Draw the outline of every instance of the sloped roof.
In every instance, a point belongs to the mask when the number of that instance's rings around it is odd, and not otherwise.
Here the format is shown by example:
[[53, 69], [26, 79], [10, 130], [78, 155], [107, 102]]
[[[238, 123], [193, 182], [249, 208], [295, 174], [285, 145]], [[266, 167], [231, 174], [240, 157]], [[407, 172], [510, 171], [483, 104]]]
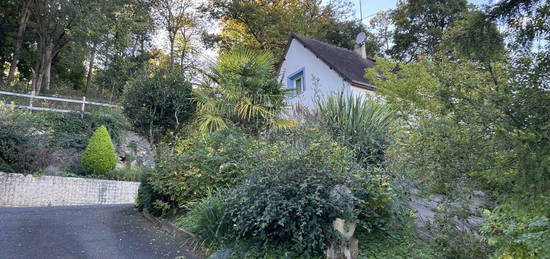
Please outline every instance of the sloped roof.
[[343, 78], [355, 86], [366, 88], [373, 91], [375, 87], [364, 78], [365, 70], [366, 68], [375, 66], [375, 60], [369, 57], [365, 59], [353, 51], [344, 48], [338, 47], [313, 39], [298, 34], [292, 33], [289, 42], [289, 46], [292, 39], [296, 39], [332, 69], [338, 73]]

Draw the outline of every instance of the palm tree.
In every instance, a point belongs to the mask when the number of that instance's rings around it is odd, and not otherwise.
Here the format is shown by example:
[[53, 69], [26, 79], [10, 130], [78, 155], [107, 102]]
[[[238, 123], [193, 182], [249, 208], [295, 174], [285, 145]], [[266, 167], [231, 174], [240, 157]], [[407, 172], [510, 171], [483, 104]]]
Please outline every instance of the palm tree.
[[293, 121], [280, 119], [280, 115], [283, 111], [286, 92], [273, 75], [275, 61], [272, 55], [266, 52], [259, 52], [242, 48], [237, 48], [220, 56], [217, 64], [207, 73], [207, 77], [211, 79], [211, 83], [204, 83], [197, 92], [197, 104], [196, 125], [201, 132], [208, 132], [225, 128], [232, 124], [253, 133], [257, 133], [271, 127], [289, 127], [295, 125]]

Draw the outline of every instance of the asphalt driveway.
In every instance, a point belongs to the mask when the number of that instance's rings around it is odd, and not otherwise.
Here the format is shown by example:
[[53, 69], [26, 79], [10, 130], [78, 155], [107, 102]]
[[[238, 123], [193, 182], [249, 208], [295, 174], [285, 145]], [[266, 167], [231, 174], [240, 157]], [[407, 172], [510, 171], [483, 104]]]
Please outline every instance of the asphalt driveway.
[[74, 258], [108, 258], [119, 259], [130, 258], [134, 259], [173, 258], [180, 256], [184, 258], [194, 258], [185, 248], [178, 244], [169, 236], [155, 227], [134, 209], [132, 205], [113, 205], [109, 206], [82, 206], [60, 207], [10, 208], [0, 208], [0, 259], [31, 258], [61, 258], [65, 259]]

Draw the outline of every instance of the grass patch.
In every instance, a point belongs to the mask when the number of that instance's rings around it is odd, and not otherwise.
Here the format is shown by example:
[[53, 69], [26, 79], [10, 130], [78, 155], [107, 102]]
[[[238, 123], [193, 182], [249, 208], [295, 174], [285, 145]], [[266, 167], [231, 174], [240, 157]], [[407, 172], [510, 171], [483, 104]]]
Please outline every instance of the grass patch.
[[356, 237], [359, 241], [359, 258], [367, 259], [384, 258], [404, 259], [417, 258], [438, 258], [435, 250], [430, 246], [428, 242], [422, 240], [410, 233], [400, 233], [397, 235], [391, 236], [381, 232], [366, 233], [365, 231], [359, 231], [356, 235]]

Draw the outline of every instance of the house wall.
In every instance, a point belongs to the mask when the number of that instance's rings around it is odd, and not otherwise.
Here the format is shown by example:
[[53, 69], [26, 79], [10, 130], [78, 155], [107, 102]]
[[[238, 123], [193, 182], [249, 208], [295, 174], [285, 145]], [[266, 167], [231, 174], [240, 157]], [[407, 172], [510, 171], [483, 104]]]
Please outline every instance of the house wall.
[[286, 99], [288, 104], [293, 105], [299, 104], [307, 107], [311, 109], [315, 107], [316, 99], [323, 99], [343, 89], [346, 94], [352, 94], [356, 95], [370, 93], [374, 92], [352, 86], [342, 78], [337, 72], [332, 69], [320, 59], [312, 52], [295, 39], [293, 39], [290, 45], [280, 69], [278, 80], [286, 87], [288, 76], [297, 71], [303, 68], [305, 81], [305, 91], [295, 96], [290, 96]]

